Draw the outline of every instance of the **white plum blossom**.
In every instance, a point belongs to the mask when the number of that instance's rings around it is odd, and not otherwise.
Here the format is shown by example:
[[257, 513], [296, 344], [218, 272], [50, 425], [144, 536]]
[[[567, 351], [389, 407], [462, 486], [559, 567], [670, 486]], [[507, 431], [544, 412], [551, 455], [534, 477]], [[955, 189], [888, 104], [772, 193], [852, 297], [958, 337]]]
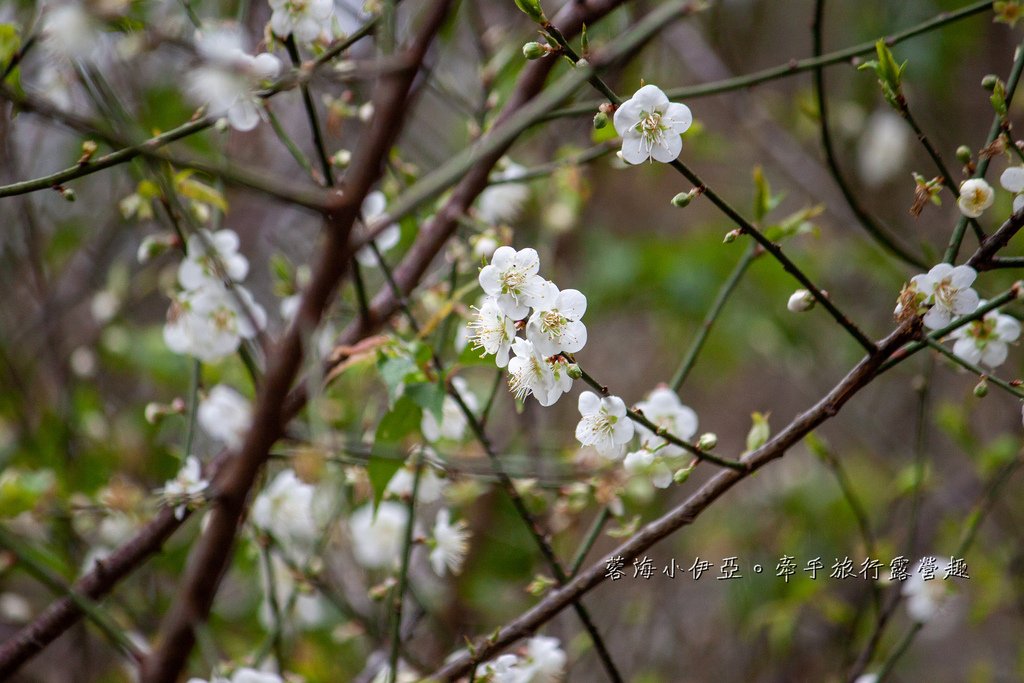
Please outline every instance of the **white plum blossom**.
[[957, 203], [960, 210], [963, 215], [970, 218], [980, 217], [986, 209], [990, 207], [994, 201], [994, 190], [984, 179], [972, 178], [963, 182], [960, 187], [960, 196]]
[[528, 322], [526, 330], [527, 337], [542, 355], [551, 356], [562, 352], [574, 353], [582, 349], [587, 340], [587, 330], [581, 319], [585, 312], [587, 304], [586, 297], [576, 289], [559, 290], [554, 283], [547, 281], [540, 288], [539, 295], [534, 304], [534, 311]]
[[396, 566], [400, 559], [408, 517], [407, 507], [403, 504], [391, 501], [382, 501], [375, 512], [371, 502], [354, 511], [349, 518], [349, 527], [355, 559], [363, 566], [370, 569], [389, 568]]
[[903, 584], [902, 593], [906, 600], [908, 614], [916, 623], [926, 623], [936, 616], [946, 606], [950, 593], [951, 584], [943, 575], [948, 573], [950, 565], [948, 560], [933, 558], [936, 562], [929, 568], [924, 559], [919, 561]]
[[1015, 195], [1013, 200], [1012, 209], [1014, 213], [1018, 213], [1024, 206], [1024, 166], [1012, 166], [1003, 171], [1000, 177], [1000, 183], [1003, 188]]
[[[418, 502], [425, 504], [435, 502], [441, 498], [447, 484], [446, 480], [438, 475], [433, 467], [425, 466], [421, 472], [417, 496]], [[415, 477], [414, 471], [406, 467], [401, 467], [392, 477], [385, 488], [384, 495], [400, 499], [411, 496]]]
[[477, 680], [488, 683], [556, 683], [562, 680], [567, 659], [565, 652], [561, 648], [557, 638], [542, 636], [535, 636], [527, 640], [522, 656], [511, 654], [505, 654], [478, 667], [476, 673]]
[[628, 100], [622, 103], [615, 111], [613, 121], [616, 131], [622, 138], [621, 156], [629, 164], [639, 164], [652, 159], [664, 163], [673, 162], [678, 156], [682, 147], [681, 134], [691, 126], [693, 119], [691, 111], [686, 105], [670, 102], [665, 93], [656, 86], [648, 84], [642, 87]]
[[48, 52], [61, 59], [90, 61], [97, 56], [103, 29], [98, 20], [88, 12], [81, 2], [73, 1], [47, 7], [43, 15], [41, 31], [42, 44]]
[[530, 195], [529, 187], [525, 183], [515, 182], [508, 182], [524, 175], [528, 169], [513, 162], [508, 162], [503, 171], [492, 175], [492, 180], [503, 181], [490, 185], [480, 193], [477, 204], [477, 215], [484, 222], [491, 225], [497, 225], [514, 220], [519, 214]]
[[[451, 395], [445, 395], [442, 404], [442, 421], [438, 422], [432, 411], [424, 410], [421, 419], [421, 430], [425, 439], [431, 443], [442, 439], [457, 441], [463, 438], [468, 422], [467, 418], [456, 400]], [[456, 376], [452, 381], [452, 385], [469, 409], [474, 411], [479, 407], [476, 397], [469, 389], [465, 379]]]
[[550, 369], [553, 380], [545, 398], [537, 397], [541, 405], [546, 407], [554, 404], [559, 399], [561, 395], [571, 390], [573, 381], [572, 377], [569, 374], [570, 363], [561, 356], [553, 356], [545, 359]]
[[266, 594], [260, 606], [259, 613], [260, 622], [268, 631], [273, 628], [276, 620], [268, 591], [272, 590], [283, 623], [293, 627], [304, 628], [314, 628], [323, 622], [325, 612], [321, 599], [316, 595], [304, 590], [297, 583], [296, 578], [290, 566], [276, 553], [270, 553], [270, 567], [273, 577], [272, 583], [267, 580], [265, 564], [260, 562]]
[[657, 452], [644, 448], [626, 454], [623, 463], [623, 468], [632, 475], [643, 475], [649, 477], [654, 487], [663, 489], [669, 487], [673, 480], [673, 473], [662, 456], [661, 450]]
[[[954, 316], [966, 315], [977, 309], [979, 302], [979, 296], [971, 287], [977, 275], [976, 271], [968, 265], [955, 266], [942, 263], [935, 266], [926, 274], [920, 274], [912, 278], [909, 288], [921, 298], [920, 305], [929, 307], [922, 320], [929, 329], [939, 329], [949, 324]], [[901, 315], [902, 303], [897, 306], [896, 312], [897, 316]]]
[[203, 361], [210, 362], [216, 361], [236, 351], [242, 339], [251, 339], [266, 326], [266, 313], [245, 288], [236, 284], [230, 291], [222, 285], [211, 285], [196, 290], [179, 292], [172, 299], [163, 333], [165, 343], [174, 352], [193, 356]]
[[[953, 350], [956, 355], [973, 364], [982, 363], [992, 368], [999, 366], [1005, 361], [1008, 353], [1008, 344], [1017, 340], [1021, 333], [1021, 324], [1015, 318], [992, 310], [979, 319], [957, 329], [951, 334], [951, 338], [956, 339]], [[983, 306], [987, 301], [981, 300], [978, 307]]]
[[[367, 223], [386, 212], [386, 198], [383, 192], [373, 191], [368, 194], [364, 200], [361, 207], [362, 220]], [[381, 254], [391, 249], [398, 244], [400, 237], [400, 228], [398, 224], [392, 223], [386, 227], [374, 238], [373, 242]], [[372, 249], [368, 245], [359, 249], [356, 253], [356, 259], [362, 266], [371, 267], [379, 265], [378, 260]]]
[[207, 397], [200, 402], [197, 412], [197, 418], [200, 425], [212, 438], [222, 442], [228, 447], [234, 449], [240, 447], [252, 421], [252, 407], [248, 400], [235, 390], [225, 385], [218, 384], [211, 389]]
[[490, 264], [481, 269], [479, 276], [479, 282], [485, 293], [496, 298], [497, 305], [505, 314], [515, 320], [521, 320], [529, 315], [529, 308], [533, 306], [541, 295], [545, 281], [538, 275], [539, 267], [539, 257], [535, 249], [527, 248], [518, 251], [508, 246], [502, 246], [495, 250]]
[[469, 341], [474, 351], [483, 351], [482, 355], [494, 355], [497, 367], [502, 368], [508, 365], [510, 351], [515, 335], [515, 322], [504, 313], [498, 305], [496, 297], [488, 295], [478, 308], [474, 308], [475, 314], [473, 318], [466, 326], [469, 333]]
[[261, 117], [259, 100], [254, 91], [260, 83], [278, 76], [281, 68], [279, 60], [268, 52], [253, 56], [245, 51], [241, 32], [231, 28], [219, 28], [197, 36], [197, 49], [204, 62], [190, 73], [188, 88], [190, 93], [198, 101], [206, 105], [213, 116], [226, 116], [231, 127], [240, 131], [249, 131], [256, 127]]
[[508, 363], [510, 389], [518, 400], [523, 400], [532, 393], [542, 405], [547, 406], [554, 402], [548, 402], [548, 396], [555, 384], [555, 379], [552, 367], [547, 361], [536, 349], [532, 342], [517, 337], [511, 347], [515, 355]]
[[429, 556], [431, 567], [438, 576], [444, 576], [446, 570], [455, 575], [460, 572], [468, 550], [469, 531], [464, 520], [459, 520], [452, 525], [450, 518], [450, 513], [448, 509], [444, 508], [438, 511], [433, 529], [433, 538], [428, 542], [432, 547]]
[[270, 22], [271, 30], [278, 36], [284, 38], [292, 33], [297, 41], [309, 43], [317, 39], [325, 28], [329, 27], [334, 10], [334, 0], [268, 0], [273, 11]]
[[319, 528], [314, 511], [315, 487], [300, 480], [294, 471], [290, 468], [281, 471], [274, 479], [256, 498], [252, 507], [251, 520], [254, 526], [269, 533], [286, 548], [305, 549], [311, 548], [317, 536]]
[[[647, 398], [636, 405], [637, 410], [653, 423], [679, 439], [690, 440], [698, 431], [698, 418], [695, 411], [681, 403], [677, 394], [668, 387], [661, 386], [652, 391]], [[683, 448], [669, 442], [661, 437], [657, 437], [653, 432], [643, 425], [637, 425], [637, 430], [644, 447], [652, 451], [657, 451], [659, 455], [670, 457], [680, 455], [685, 452]]]
[[189, 236], [187, 244], [187, 256], [180, 264], [178, 270], [178, 282], [185, 290], [194, 290], [210, 284], [222, 284], [222, 276], [226, 276], [231, 282], [240, 282], [248, 275], [249, 264], [246, 258], [238, 252], [239, 240], [237, 233], [228, 229], [220, 230], [212, 233], [205, 229]]
[[565, 652], [561, 649], [559, 640], [552, 637], [536, 636], [529, 639], [526, 644], [526, 654], [523, 661], [520, 665], [524, 672], [523, 680], [532, 683], [555, 683], [562, 679], [567, 658]]
[[477, 260], [487, 260], [491, 258], [494, 252], [501, 244], [498, 235], [492, 230], [487, 230], [469, 238], [473, 258]]
[[580, 394], [578, 401], [578, 408], [582, 417], [576, 428], [575, 436], [585, 446], [592, 446], [603, 456], [613, 458], [620, 456], [624, 445], [632, 439], [634, 434], [634, 426], [632, 420], [628, 417], [625, 403], [617, 396], [598, 397], [594, 392], [585, 391]]
[[159, 492], [162, 498], [167, 504], [175, 506], [175, 515], [178, 519], [182, 519], [187, 508], [192, 504], [202, 501], [204, 494], [209, 486], [209, 482], [202, 477], [202, 469], [199, 460], [193, 455], [189, 455], [186, 459], [184, 466], [180, 469], [174, 479], [168, 480]]
[[903, 168], [907, 160], [912, 137], [909, 128], [900, 116], [887, 107], [876, 110], [868, 119], [858, 143], [857, 155], [858, 172], [865, 185], [871, 188], [878, 188], [894, 178]]

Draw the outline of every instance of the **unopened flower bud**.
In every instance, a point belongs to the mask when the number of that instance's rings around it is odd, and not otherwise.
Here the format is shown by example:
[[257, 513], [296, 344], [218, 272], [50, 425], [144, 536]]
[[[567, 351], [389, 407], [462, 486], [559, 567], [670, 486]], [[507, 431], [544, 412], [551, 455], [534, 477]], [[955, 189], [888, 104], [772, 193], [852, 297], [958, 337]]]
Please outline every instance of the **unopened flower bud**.
[[81, 147], [82, 153], [77, 163], [81, 165], [88, 163], [99, 147], [96, 142], [92, 140], [87, 140], [83, 142]]
[[990, 92], [994, 91], [999, 81], [998, 77], [993, 74], [989, 74], [984, 76], [981, 82], [982, 87], [986, 90]]
[[538, 42], [535, 41], [529, 42], [523, 45], [522, 51], [524, 56], [527, 60], [535, 60], [544, 57], [547, 53], [547, 51], [543, 45]]
[[971, 158], [972, 156], [970, 148], [965, 145], [960, 145], [956, 150], [956, 157], [959, 162], [966, 165], [971, 162]]
[[575, 62], [575, 66], [581, 68], [589, 67], [590, 63], [587, 59], [581, 58]]
[[701, 435], [697, 443], [698, 448], [703, 451], [712, 451], [717, 445], [717, 435], [714, 433], [708, 432]]
[[722, 243], [729, 244], [733, 243], [742, 233], [739, 229], [734, 229], [726, 234]]
[[692, 190], [691, 191], [679, 193], [672, 198], [671, 203], [675, 206], [681, 208], [688, 206], [696, 195], [696, 191]]
[[975, 397], [980, 398], [984, 398], [988, 393], [988, 383], [986, 379], [982, 379], [974, 388], [973, 392]]
[[581, 379], [583, 375], [582, 371], [577, 364], [573, 363], [569, 363], [566, 369], [567, 375], [574, 380]]
[[593, 125], [595, 129], [599, 130], [605, 128], [608, 123], [608, 117], [605, 112], [599, 111], [594, 117], [593, 121]]
[[690, 465], [690, 466], [677, 470], [673, 475], [674, 482], [679, 484], [683, 483], [688, 479], [694, 468], [694, 465]]
[[163, 416], [167, 414], [166, 406], [155, 402], [150, 402], [145, 406], [144, 413], [146, 422], [150, 424], [156, 424]]
[[790, 297], [787, 304], [788, 310], [792, 312], [804, 312], [810, 310], [815, 305], [815, 297], [807, 289], [797, 289]]
[[59, 187], [58, 191], [63, 199], [69, 202], [73, 202], [77, 200], [77, 195], [73, 189], [69, 188]]

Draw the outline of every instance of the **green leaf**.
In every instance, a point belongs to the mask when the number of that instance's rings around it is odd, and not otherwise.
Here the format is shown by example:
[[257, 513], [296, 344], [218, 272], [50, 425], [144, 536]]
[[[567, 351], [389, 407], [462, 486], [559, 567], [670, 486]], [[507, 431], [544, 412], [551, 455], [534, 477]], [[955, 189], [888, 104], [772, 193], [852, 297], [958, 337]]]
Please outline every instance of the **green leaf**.
[[[18, 53], [21, 47], [21, 40], [18, 27], [13, 24], [0, 24], [0, 68], [5, 70]], [[22, 94], [20, 79], [20, 67], [15, 67], [8, 76], [7, 79], [13, 88], [18, 94]]]
[[546, 18], [540, 4], [539, 0], [514, 0], [517, 7], [533, 20], [539, 23], [546, 22]]
[[421, 418], [421, 407], [406, 395], [395, 401], [394, 407], [383, 417], [377, 428], [370, 459], [367, 465], [367, 471], [374, 496], [374, 509], [376, 509], [382, 499], [384, 490], [392, 477], [403, 465], [402, 460], [389, 456], [407, 435], [418, 429]]
[[412, 399], [422, 410], [430, 412], [439, 424], [442, 420], [444, 399], [446, 395], [445, 387], [439, 383], [422, 382], [405, 386], [405, 395]]
[[747, 452], [753, 451], [766, 443], [770, 436], [771, 432], [768, 420], [768, 414], [764, 414], [759, 412], [755, 412], [751, 414], [752, 421], [752, 425], [747, 437], [746, 444]]
[[177, 182], [177, 189], [179, 193], [189, 199], [214, 206], [222, 212], [226, 213], [228, 209], [228, 204], [223, 194], [218, 190], [211, 186], [191, 178], [184, 178]]
[[391, 356], [381, 353], [378, 359], [378, 371], [388, 390], [389, 405], [393, 408], [399, 397], [400, 388], [411, 380], [422, 379], [422, 374], [414, 361], [409, 357], [405, 355]]
[[754, 166], [753, 175], [755, 188], [754, 207], [754, 212], [755, 222], [760, 222], [764, 217], [778, 206], [784, 197], [784, 194], [772, 195], [770, 185], [765, 177], [761, 165]]
[[821, 214], [825, 208], [822, 204], [811, 207], [807, 207], [787, 216], [778, 223], [767, 227], [763, 232], [768, 239], [774, 242], [780, 242], [788, 238], [802, 234], [817, 233], [819, 228], [810, 220]]

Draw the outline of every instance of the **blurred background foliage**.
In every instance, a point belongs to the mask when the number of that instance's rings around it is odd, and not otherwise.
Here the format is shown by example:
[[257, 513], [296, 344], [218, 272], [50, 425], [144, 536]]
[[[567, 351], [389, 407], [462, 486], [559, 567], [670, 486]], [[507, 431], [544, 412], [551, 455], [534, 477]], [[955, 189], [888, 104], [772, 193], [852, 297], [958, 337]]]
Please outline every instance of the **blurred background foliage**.
[[[150, 492], [178, 471], [185, 428], [180, 415], [147, 424], [143, 406], [188, 396], [194, 362], [166, 350], [161, 330], [176, 259], [167, 255], [140, 266], [134, 256], [142, 237], [159, 229], [154, 219], [124, 218], [118, 202], [136, 190], [147, 169], [140, 163], [74, 181], [77, 203], [48, 191], [0, 201], [0, 467], [0, 512], [8, 528], [44, 551], [66, 579], [74, 577], [91, 552], [125, 538], [110, 520], [136, 529], [157, 505]], [[802, 445], [733, 491], [696, 521], [653, 549], [654, 577], [607, 582], [586, 597], [618, 663], [632, 682], [839, 680], [865, 645], [875, 621], [868, 581], [828, 579], [829, 564], [848, 555], [857, 563], [869, 553], [848, 502], [824, 461]], [[743, 240], [722, 244], [732, 225], [704, 200], [678, 210], [668, 201], [687, 185], [659, 164], [627, 170], [609, 155], [529, 183], [531, 198], [514, 226], [514, 245], [539, 248], [545, 276], [587, 294], [590, 340], [580, 363], [630, 404], [671, 377], [716, 293], [746, 248]], [[879, 559], [953, 554], [991, 477], [1020, 454], [1021, 406], [998, 392], [974, 398], [976, 379], [922, 353], [866, 389], [816, 435], [840, 463], [867, 516]], [[756, 166], [783, 200], [761, 225], [821, 204], [811, 231], [785, 241], [786, 252], [873, 338], [889, 331], [898, 288], [915, 273], [867, 240], [823, 165], [810, 73], [735, 92], [687, 101], [698, 123], [684, 138], [684, 157], [719, 193], [752, 217]], [[796, 284], [774, 261], [758, 257], [724, 310], [681, 394], [726, 455], [742, 452], [753, 411], [765, 412], [776, 430], [823, 395], [859, 357], [860, 350], [820, 309], [794, 316], [785, 305]], [[996, 682], [1024, 679], [1024, 553], [1020, 541], [1024, 502], [1015, 479], [995, 503], [966, 556], [970, 573], [949, 609], [925, 628], [896, 670], [895, 680]], [[433, 57], [435, 64], [382, 187], [390, 195], [467, 144], [498, 112], [523, 65], [519, 49], [535, 32], [511, 1], [462, 2]], [[423, 608], [431, 617], [413, 632], [413, 650], [423, 663], [436, 664], [469, 636], [488, 632], [536, 601], [523, 588], [546, 569], [506, 498], [469, 476], [457, 484], [474, 536], [465, 572], [448, 585], [414, 571]], [[811, 1], [724, 0], [664, 33], [606, 81], [625, 95], [645, 81], [668, 89], [743, 74], [811, 55]], [[885, 107], [873, 75], [842, 64], [827, 69], [827, 88], [839, 161], [862, 203], [929, 262], [937, 261], [958, 215], [949, 197], [912, 219], [913, 171], [935, 175], [909, 130], [872, 151], [864, 148]], [[981, 77], [1007, 74], [1021, 33], [983, 13], [895, 46], [912, 110], [952, 168], [956, 146], [981, 147], [993, 115]], [[531, 475], [523, 487], [534, 511], [544, 516], [561, 557], [572, 557], [597, 508], [555, 503], [559, 487], [594, 462], [574, 463], [575, 393], [543, 412], [532, 400], [521, 408], [500, 388], [490, 426], [509, 468]], [[251, 285], [279, 331], [271, 257], [304, 264], [316, 246], [316, 217], [202, 177], [227, 199], [228, 213], [213, 220], [239, 232], [252, 267]], [[135, 118], [138, 137], [181, 124], [194, 110], [178, 89], [190, 57], [172, 45], [144, 49], [107, 73]], [[263, 641], [258, 545], [250, 535], [243, 542], [195, 662], [247, 656]], [[331, 608], [321, 625], [287, 637], [287, 667], [311, 681], [355, 681], [375, 646], [366, 628]], [[355, 443], [369, 440], [387, 408], [387, 391], [370, 360], [349, 370], [316, 400], [298, 428], [304, 434], [333, 430]], [[127, 630], [153, 635], [198, 527], [195, 519], [103, 604]], [[0, 176], [5, 184], [74, 164], [84, 140], [24, 113], [0, 122]], [[954, 1], [832, 1], [825, 16], [825, 51], [869, 41], [964, 5]], [[26, 669], [19, 681], [129, 680], [93, 627], [76, 627]], [[205, 131], [179, 144], [287, 176], [297, 169], [266, 125], [249, 135]], [[516, 144], [509, 157], [530, 168], [594, 145], [591, 114], [551, 121]], [[7, 555], [0, 557], [0, 633], [10, 633], [53, 599]], [[659, 493], [640, 481], [626, 486], [624, 516], [607, 527], [613, 531], [664, 513], [713, 473], [702, 465], [687, 483]], [[570, 651], [571, 681], [604, 680], [588, 641], [569, 611], [547, 627]], [[384, 607], [365, 598], [365, 588], [384, 577], [363, 574], [342, 553], [327, 559], [329, 580], [358, 599], [376, 629], [387, 623]], [[451, 328], [439, 348], [481, 398], [491, 390], [494, 369], [454, 350]], [[187, 33], [179, 4], [134, 1], [129, 14], [168, 34]], [[203, 17], [243, 16], [252, 36], [261, 36], [269, 8], [206, 0], [192, 4]], [[635, 1], [589, 29], [592, 46], [608, 43], [656, 3]], [[349, 470], [311, 457], [303, 476], [353, 496], [366, 495]], [[357, 146], [360, 122], [322, 103], [332, 150]], [[275, 97], [272, 109], [311, 157], [298, 94]], [[202, 368], [202, 386], [225, 382], [252, 394], [245, 368], [237, 359]], [[774, 576], [781, 556], [826, 563], [817, 580]], [[443, 294], [449, 265], [439, 262], [417, 304], [427, 314]], [[320, 79], [316, 91], [365, 102], [368, 84]], [[455, 462], [486, 469], [480, 448], [471, 442], [438, 449]], [[26, 31], [36, 7], [12, 1], [0, 8], [0, 18]], [[996, 270], [978, 280], [982, 297], [1003, 291], [1018, 274]], [[879, 645], [882, 659], [910, 623], [901, 609]], [[355, 315], [353, 292], [347, 289], [331, 316], [341, 326]], [[737, 556], [743, 579], [716, 581], [718, 564]], [[999, 192], [997, 206], [981, 220], [988, 229], [1009, 213], [1009, 196]], [[684, 573], [697, 556], [716, 565], [698, 582]], [[404, 221], [400, 254], [430, 213]], [[1019, 377], [1023, 355], [1015, 348], [1001, 375]], [[21, 79], [29, 91], [42, 66], [28, 58]], [[593, 562], [617, 543], [603, 534], [588, 558]], [[72, 89], [72, 107], [95, 115], [81, 93]], [[210, 456], [215, 446], [199, 434], [194, 451]], [[672, 558], [682, 567], [674, 580], [660, 572]], [[366, 273], [371, 290], [384, 285], [379, 272]], [[373, 54], [365, 43], [353, 55]]]

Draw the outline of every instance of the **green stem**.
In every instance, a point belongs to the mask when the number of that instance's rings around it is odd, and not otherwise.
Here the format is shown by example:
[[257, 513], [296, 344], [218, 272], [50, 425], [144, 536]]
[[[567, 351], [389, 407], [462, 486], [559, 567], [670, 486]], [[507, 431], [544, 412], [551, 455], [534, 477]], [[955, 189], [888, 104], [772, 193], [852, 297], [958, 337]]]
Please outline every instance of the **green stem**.
[[759, 254], [757, 245], [751, 243], [719, 290], [695, 337], [675, 374], [672, 379], [670, 385], [674, 391], [678, 393], [695, 364], [696, 360], [708, 337], [712, 327], [749, 266]]
[[[1017, 47], [1017, 52], [1006, 87], [1006, 104], [1010, 105], [1024, 69], [1024, 40]], [[967, 222], [967, 216], [962, 216], [955, 226], [943, 259], [947, 263], [953, 263], [957, 258], [965, 233]], [[1002, 119], [997, 113], [992, 123], [985, 147], [991, 145], [1002, 131]], [[984, 178], [991, 159], [982, 157], [979, 161], [973, 178]]]
[[415, 514], [415, 504], [417, 499], [423, 467], [422, 459], [417, 455], [413, 455], [416, 460], [412, 490], [407, 505], [407, 524], [405, 530], [403, 549], [397, 587], [392, 598], [393, 606], [391, 644], [389, 661], [390, 665], [388, 677], [388, 683], [395, 683], [397, 676], [399, 653], [401, 645], [401, 626], [404, 597], [408, 582], [408, 574], [413, 543], [413, 533]]
[[571, 578], [575, 577], [585, 561], [586, 557], [599, 537], [602, 529], [611, 517], [611, 512], [608, 506], [604, 506], [600, 511], [593, 521], [582, 543], [572, 561], [569, 567], [567, 575]]

